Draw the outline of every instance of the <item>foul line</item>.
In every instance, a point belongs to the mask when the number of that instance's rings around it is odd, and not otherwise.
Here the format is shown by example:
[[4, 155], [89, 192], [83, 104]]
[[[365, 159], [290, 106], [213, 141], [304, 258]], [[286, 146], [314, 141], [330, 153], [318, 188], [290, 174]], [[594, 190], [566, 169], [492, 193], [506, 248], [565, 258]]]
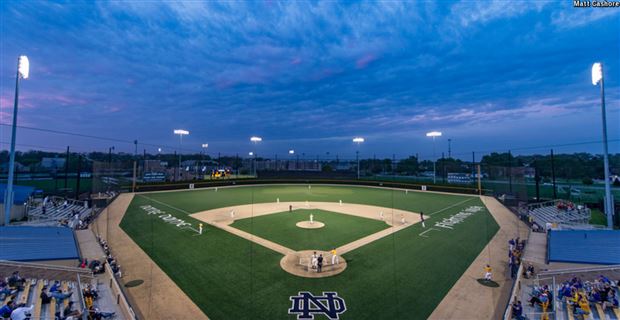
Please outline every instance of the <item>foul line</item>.
[[152, 201], [163, 205], [173, 209], [184, 213], [188, 215], [189, 215], [193, 214], [189, 212], [179, 208], [177, 208], [173, 206], [169, 205], [165, 203], [148, 197], [143, 195], [139, 195], [137, 196], [143, 197]]
[[472, 200], [476, 198], [470, 198], [447, 207], [429, 214], [427, 215], [430, 216], [431, 216], [437, 213], [439, 213], [457, 206]]
[[431, 228], [429, 228], [429, 229], [419, 234], [419, 236], [423, 237], [427, 237], [428, 239], [428, 236], [424, 236], [424, 234], [430, 231], [435, 230], [440, 231], [439, 229]]

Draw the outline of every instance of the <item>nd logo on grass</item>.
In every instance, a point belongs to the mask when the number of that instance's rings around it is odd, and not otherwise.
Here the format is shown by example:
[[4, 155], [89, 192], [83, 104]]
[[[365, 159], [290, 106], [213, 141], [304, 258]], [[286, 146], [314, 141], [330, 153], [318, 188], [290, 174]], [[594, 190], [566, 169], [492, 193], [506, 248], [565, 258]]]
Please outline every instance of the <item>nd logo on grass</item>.
[[301, 291], [297, 296], [290, 296], [290, 300], [292, 301], [292, 305], [288, 312], [290, 314], [296, 314], [298, 319], [314, 319], [314, 315], [323, 315], [330, 319], [339, 319], [339, 315], [346, 311], [346, 305], [344, 299], [340, 297], [338, 297], [337, 292], [324, 292], [320, 295], [316, 296], [309, 292], [305, 292]]

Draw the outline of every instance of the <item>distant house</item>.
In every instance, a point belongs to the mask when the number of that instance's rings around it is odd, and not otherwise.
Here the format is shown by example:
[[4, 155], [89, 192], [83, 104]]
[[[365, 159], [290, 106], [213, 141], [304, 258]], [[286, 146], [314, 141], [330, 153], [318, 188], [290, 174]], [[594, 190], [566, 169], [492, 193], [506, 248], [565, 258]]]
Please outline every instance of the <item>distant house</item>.
[[65, 164], [65, 158], [55, 158], [44, 157], [41, 161], [41, 167], [48, 169], [59, 169], [64, 168]]
[[[30, 170], [31, 169], [27, 166], [25, 166], [20, 163], [16, 161], [14, 164], [15, 164], [15, 171], [18, 172], [29, 172]], [[8, 168], [9, 166], [8, 162], [6, 163], [4, 163], [0, 164], [0, 171], [7, 172], [8, 172]]]
[[472, 179], [471, 174], [467, 173], [448, 173], [448, 178], [447, 176], [448, 183], [461, 184], [468, 184], [472, 183]]

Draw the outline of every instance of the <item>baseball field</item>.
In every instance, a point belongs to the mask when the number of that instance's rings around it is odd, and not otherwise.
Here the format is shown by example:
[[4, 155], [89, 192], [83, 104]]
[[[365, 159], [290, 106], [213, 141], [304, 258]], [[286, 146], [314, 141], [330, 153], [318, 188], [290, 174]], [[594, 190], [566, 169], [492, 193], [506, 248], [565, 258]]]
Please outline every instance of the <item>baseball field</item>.
[[[339, 319], [426, 319], [500, 228], [478, 197], [460, 195], [353, 186], [299, 185], [270, 185], [135, 194], [119, 226], [176, 284], [210, 319], [302, 319], [304, 310], [317, 319], [329, 319], [330, 312], [321, 312], [320, 301], [327, 303], [325, 299], [294, 306], [304, 291], [315, 297], [329, 297], [323, 292], [334, 292], [340, 300], [332, 310]], [[325, 274], [320, 275], [305, 263], [310, 260], [308, 253], [314, 250], [325, 254]], [[335, 248], [343, 261], [332, 266], [328, 251]], [[322, 222], [322, 227], [313, 229], [301, 228], [298, 223], [314, 226]], [[285, 257], [291, 258], [289, 267], [295, 272], [285, 270]]]

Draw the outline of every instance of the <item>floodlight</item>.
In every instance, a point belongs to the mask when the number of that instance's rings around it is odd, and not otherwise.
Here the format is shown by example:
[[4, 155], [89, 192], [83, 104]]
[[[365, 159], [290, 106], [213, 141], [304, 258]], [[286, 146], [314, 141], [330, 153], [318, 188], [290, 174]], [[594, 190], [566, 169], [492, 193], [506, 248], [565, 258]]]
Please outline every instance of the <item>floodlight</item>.
[[429, 137], [437, 137], [442, 136], [442, 133], [437, 131], [434, 131], [426, 133], [426, 136]]
[[253, 156], [255, 154], [253, 152], [249, 152], [249, 156]]
[[250, 139], [250, 141], [255, 142], [261, 142], [262, 140], [262, 138], [257, 136], [252, 136]]
[[174, 134], [185, 135], [189, 135], [189, 131], [181, 129], [175, 129], [174, 132]]
[[203, 145], [202, 143], [202, 148], [208, 148], [209, 144], [208, 146], [208, 143], [204, 143]]
[[158, 152], [160, 152], [161, 154], [162, 149], [160, 148], [158, 148]]
[[288, 151], [288, 153], [292, 155], [293, 153], [294, 155], [295, 151], [291, 149], [291, 150]]
[[602, 80], [603, 76], [602, 71], [602, 67], [601, 63], [597, 62], [598, 63], [594, 63], [592, 67], [592, 84], [595, 85], [596, 85]]
[[364, 138], [360, 137], [355, 137], [353, 140], [353, 142], [358, 143], [362, 143], [366, 140]]
[[29, 61], [27, 57], [28, 56], [23, 55], [19, 57], [18, 71], [21, 78], [26, 79], [29, 77]]

